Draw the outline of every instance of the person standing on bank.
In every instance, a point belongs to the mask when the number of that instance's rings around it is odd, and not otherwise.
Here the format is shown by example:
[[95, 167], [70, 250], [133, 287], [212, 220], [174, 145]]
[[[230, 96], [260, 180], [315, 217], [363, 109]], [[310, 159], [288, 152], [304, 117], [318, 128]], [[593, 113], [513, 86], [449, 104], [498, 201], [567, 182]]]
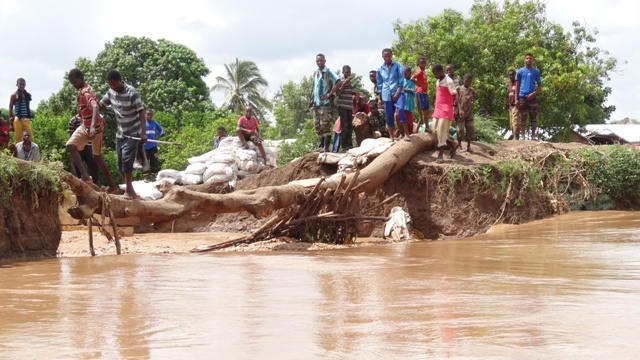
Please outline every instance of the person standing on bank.
[[[100, 102], [94, 106], [93, 116], [94, 120], [107, 106], [111, 106], [114, 111], [117, 123], [116, 142], [116, 149], [118, 170], [122, 175], [126, 184], [125, 197], [131, 199], [138, 198], [132, 186], [133, 177], [132, 174], [133, 170], [133, 166], [140, 143], [145, 143], [147, 139], [145, 121], [146, 123], [144, 108], [142, 104], [139, 92], [133, 87], [123, 82], [121, 75], [117, 70], [109, 70], [106, 77], [109, 85], [109, 89]], [[95, 133], [95, 129], [91, 128], [91, 133]], [[141, 140], [135, 140], [131, 137], [137, 137]]]
[[[158, 140], [163, 133], [163, 129], [157, 121], [153, 119], [154, 111], [150, 109], [146, 111], [146, 130], [147, 140]], [[150, 168], [151, 173], [158, 173], [160, 170], [160, 165], [158, 151], [158, 147], [157, 143], [153, 142], [147, 141], [144, 145], [146, 156], [149, 162]]]
[[68, 79], [72, 86], [78, 90], [76, 101], [76, 106], [78, 115], [82, 123], [72, 133], [66, 144], [67, 150], [75, 167], [80, 173], [80, 178], [87, 183], [99, 183], [99, 179], [90, 177], [82, 162], [82, 157], [79, 151], [83, 151], [88, 144], [91, 148], [94, 159], [107, 181], [109, 188], [109, 193], [117, 193], [119, 189], [116, 185], [110, 173], [107, 165], [102, 155], [102, 143], [104, 126], [105, 124], [101, 115], [95, 116], [94, 108], [98, 103], [94, 90], [89, 84], [85, 82], [83, 73], [79, 69], [75, 68], [69, 71]]
[[336, 93], [337, 89], [342, 83], [335, 73], [325, 66], [326, 60], [324, 54], [319, 53], [316, 57], [317, 70], [313, 73], [313, 110], [314, 126], [318, 139], [318, 148], [316, 151], [324, 152], [329, 150], [331, 146], [331, 123], [333, 120], [333, 111], [332, 96]]
[[338, 115], [340, 118], [340, 126], [341, 136], [340, 147], [343, 152], [348, 150], [353, 146], [352, 142], [353, 132], [353, 88], [351, 84], [351, 69], [349, 65], [343, 65], [342, 72], [343, 77], [340, 80], [340, 85], [337, 89], [336, 93], [338, 96]]
[[535, 68], [533, 68], [534, 56], [530, 53], [525, 54], [525, 66], [519, 69], [516, 75], [516, 93], [518, 97], [517, 105], [519, 110], [520, 118], [520, 122], [523, 134], [526, 130], [527, 115], [529, 117], [531, 137], [532, 141], [536, 139], [537, 121], [537, 110], [538, 106], [537, 97], [541, 87], [541, 73]]
[[397, 110], [400, 123], [408, 123], [404, 110], [405, 105], [404, 86], [404, 69], [399, 63], [392, 61], [393, 53], [391, 49], [387, 48], [382, 50], [382, 57], [384, 62], [378, 70], [376, 78], [377, 80], [377, 92], [379, 106], [383, 105], [386, 118], [386, 127], [392, 141], [394, 141], [395, 128], [394, 123], [394, 116]]
[[12, 94], [10, 98], [9, 111], [9, 123], [10, 131], [14, 131], [14, 142], [17, 143], [22, 141], [23, 130], [27, 130], [29, 132], [31, 140], [33, 140], [33, 135], [30, 118], [31, 119], [30, 103], [32, 99], [32, 95], [25, 90], [26, 82], [24, 78], [18, 78], [16, 83], [17, 91]]

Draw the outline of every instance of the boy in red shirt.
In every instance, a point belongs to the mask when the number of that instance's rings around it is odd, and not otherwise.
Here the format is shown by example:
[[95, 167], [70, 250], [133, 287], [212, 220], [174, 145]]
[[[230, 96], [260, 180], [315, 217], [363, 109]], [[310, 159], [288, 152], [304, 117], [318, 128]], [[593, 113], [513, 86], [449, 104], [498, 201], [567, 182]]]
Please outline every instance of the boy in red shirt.
[[258, 121], [252, 114], [252, 108], [248, 106], [245, 110], [245, 115], [238, 119], [236, 133], [239, 138], [242, 142], [244, 147], [248, 147], [246, 141], [252, 141], [259, 149], [262, 156], [266, 163], [267, 159], [265, 151], [259, 136]]

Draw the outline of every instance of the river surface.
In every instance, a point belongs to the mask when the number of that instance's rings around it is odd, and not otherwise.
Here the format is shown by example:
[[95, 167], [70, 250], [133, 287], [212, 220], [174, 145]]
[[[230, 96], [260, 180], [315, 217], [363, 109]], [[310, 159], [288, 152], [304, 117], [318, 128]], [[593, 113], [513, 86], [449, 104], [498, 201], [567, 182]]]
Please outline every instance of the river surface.
[[216, 253], [173, 255], [135, 255], [53, 259], [0, 263], [0, 359], [434, 359], [640, 359], [640, 212], [607, 212], [578, 212], [519, 226], [500, 226], [483, 235], [472, 238], [372, 246], [342, 250], [290, 253]]

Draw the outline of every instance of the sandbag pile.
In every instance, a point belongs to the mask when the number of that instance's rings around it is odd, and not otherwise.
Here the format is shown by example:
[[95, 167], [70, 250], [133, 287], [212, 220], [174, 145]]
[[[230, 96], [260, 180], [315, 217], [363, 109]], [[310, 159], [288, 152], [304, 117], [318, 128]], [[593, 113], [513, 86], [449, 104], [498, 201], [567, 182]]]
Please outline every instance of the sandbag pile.
[[251, 142], [247, 142], [248, 149], [243, 148], [241, 140], [237, 137], [228, 137], [220, 141], [218, 148], [201, 155], [187, 159], [189, 164], [184, 171], [168, 169], [160, 171], [157, 176], [157, 180], [164, 179], [169, 179], [177, 184], [192, 185], [207, 183], [221, 183], [228, 182], [230, 186], [235, 187], [236, 181], [256, 174], [268, 168], [276, 168], [277, 154], [273, 149], [263, 145], [267, 159], [263, 159], [257, 146]]
[[362, 141], [361, 145], [350, 149], [345, 153], [333, 153], [325, 152], [318, 155], [317, 163], [334, 164], [338, 164], [338, 172], [349, 172], [357, 170], [359, 166], [365, 164], [371, 159], [376, 157], [391, 147], [393, 144], [389, 138], [380, 138], [376, 139], [370, 138]]

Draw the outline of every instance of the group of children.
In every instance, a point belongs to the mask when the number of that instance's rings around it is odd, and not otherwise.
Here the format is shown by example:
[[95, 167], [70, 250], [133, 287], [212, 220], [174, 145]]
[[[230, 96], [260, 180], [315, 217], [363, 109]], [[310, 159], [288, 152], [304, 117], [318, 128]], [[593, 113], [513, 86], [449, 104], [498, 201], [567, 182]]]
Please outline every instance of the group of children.
[[[370, 80], [375, 84], [374, 91], [376, 95], [378, 107], [384, 110], [386, 122], [386, 131], [393, 142], [396, 137], [401, 137], [406, 141], [411, 141], [409, 135], [420, 130], [424, 121], [425, 131], [433, 133], [436, 138], [439, 153], [436, 162], [440, 163], [444, 161], [442, 156], [444, 149], [448, 147], [450, 156], [455, 156], [456, 149], [460, 148], [463, 140], [467, 141], [466, 151], [471, 151], [470, 142], [475, 139], [474, 116], [473, 107], [477, 97], [475, 90], [471, 86], [472, 78], [470, 74], [465, 75], [463, 82], [455, 73], [455, 68], [451, 65], [446, 66], [446, 73], [442, 66], [438, 64], [432, 65], [432, 72], [437, 81], [435, 88], [435, 102], [433, 110], [433, 123], [430, 129], [429, 122], [430, 101], [428, 95], [428, 84], [425, 70], [427, 66], [426, 57], [420, 57], [417, 63], [418, 67], [413, 73], [411, 66], [403, 67], [392, 59], [393, 54], [391, 49], [385, 49], [381, 52], [384, 63], [379, 69], [370, 71]], [[458, 135], [458, 145], [449, 135], [449, 129], [455, 119]], [[417, 97], [419, 121], [415, 125], [414, 116]], [[396, 123], [398, 127], [397, 133], [395, 127]]]

